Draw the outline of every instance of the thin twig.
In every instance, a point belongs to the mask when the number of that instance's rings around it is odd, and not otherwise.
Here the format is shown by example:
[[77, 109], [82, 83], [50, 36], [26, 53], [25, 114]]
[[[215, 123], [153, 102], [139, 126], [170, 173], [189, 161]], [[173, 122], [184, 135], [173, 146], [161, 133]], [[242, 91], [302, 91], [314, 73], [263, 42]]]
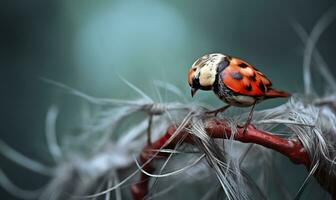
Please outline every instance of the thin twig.
[[[298, 139], [286, 139], [261, 130], [256, 129], [252, 124], [248, 126], [245, 135], [243, 127], [237, 126], [237, 133], [233, 134], [228, 123], [225, 119], [220, 120], [212, 118], [213, 119], [208, 119], [204, 122], [206, 133], [212, 138], [232, 139], [245, 143], [251, 143], [260, 145], [274, 150], [283, 154], [296, 164], [302, 164], [309, 168], [310, 164], [309, 156]], [[190, 144], [194, 144], [194, 140], [188, 130], [194, 125], [189, 124], [184, 128], [172, 139], [170, 138], [176, 131], [176, 125], [171, 125], [167, 130], [165, 135], [149, 145], [145, 147], [140, 155], [140, 159], [142, 166], [142, 171], [140, 179], [138, 183], [132, 185], [131, 189], [134, 199], [137, 200], [143, 199], [148, 193], [148, 185], [150, 176], [154, 176], [150, 173], [154, 172], [154, 167], [152, 166], [152, 162], [148, 162], [149, 159], [153, 160], [153, 152], [148, 150], [154, 150], [161, 149], [163, 145], [169, 148], [174, 148], [176, 144], [182, 141]], [[170, 155], [169, 153], [161, 153], [154, 155], [157, 159], [164, 158]], [[166, 143], [171, 140], [168, 145]]]

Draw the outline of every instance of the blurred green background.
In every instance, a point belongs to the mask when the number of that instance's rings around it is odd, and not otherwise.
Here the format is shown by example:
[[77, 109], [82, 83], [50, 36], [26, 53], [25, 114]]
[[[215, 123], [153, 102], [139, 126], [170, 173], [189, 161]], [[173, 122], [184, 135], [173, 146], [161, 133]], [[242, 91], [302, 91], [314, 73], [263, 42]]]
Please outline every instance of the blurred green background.
[[[216, 107], [222, 104], [212, 93], [200, 92], [195, 99], [191, 99], [186, 77], [187, 70], [196, 59], [206, 53], [219, 52], [245, 59], [269, 76], [275, 86], [293, 92], [301, 92], [303, 88], [302, 83], [302, 62], [303, 44], [293, 29], [292, 22], [299, 22], [308, 32], [312, 29], [320, 16], [334, 4], [335, 0], [300, 0], [296, 1], [286, 0], [281, 1], [273, 0], [245, 1], [231, 0], [211, 1], [149, 0], [141, 1], [121, 0], [117, 1], [107, 0], [95, 1], [81, 0], [57, 1], [32, 0], [28, 1], [0, 1], [0, 32], [1, 96], [1, 125], [0, 138], [13, 147], [28, 156], [46, 163], [52, 163], [46, 152], [44, 133], [44, 126], [46, 111], [51, 104], [62, 105], [66, 98], [58, 89], [43, 82], [39, 78], [44, 77], [56, 80], [95, 96], [129, 99], [136, 98], [136, 94], [125, 86], [118, 76], [119, 74], [136, 85], [157, 100], [153, 84], [154, 80], [168, 81], [181, 89], [190, 101], [201, 101]], [[48, 180], [27, 171], [4, 158], [0, 156], [0, 167], [20, 186], [27, 189], [33, 189], [43, 185]], [[318, 48], [335, 73], [335, 46], [336, 24], [333, 24], [321, 37]], [[303, 180], [305, 173], [301, 167], [289, 170], [289, 176], [297, 185]], [[67, 114], [61, 115], [69, 128], [72, 124], [71, 113], [79, 109], [74, 105]], [[275, 100], [258, 106], [258, 109], [278, 104], [282, 101]], [[15, 199], [4, 191], [0, 188], [0, 199]]]

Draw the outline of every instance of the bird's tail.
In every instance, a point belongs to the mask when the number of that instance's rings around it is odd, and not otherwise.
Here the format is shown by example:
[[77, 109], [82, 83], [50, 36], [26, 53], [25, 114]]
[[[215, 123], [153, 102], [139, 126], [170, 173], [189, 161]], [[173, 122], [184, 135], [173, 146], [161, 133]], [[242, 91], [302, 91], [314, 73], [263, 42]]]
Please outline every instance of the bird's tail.
[[289, 97], [290, 95], [290, 94], [284, 91], [279, 90], [277, 89], [269, 88], [265, 95], [267, 98], [271, 98], [284, 97]]

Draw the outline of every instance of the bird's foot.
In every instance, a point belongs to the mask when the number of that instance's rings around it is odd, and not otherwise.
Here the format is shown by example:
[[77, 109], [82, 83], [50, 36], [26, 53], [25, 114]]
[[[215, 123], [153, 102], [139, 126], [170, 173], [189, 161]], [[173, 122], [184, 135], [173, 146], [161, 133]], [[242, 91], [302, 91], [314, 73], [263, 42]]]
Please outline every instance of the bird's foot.
[[249, 123], [245, 123], [243, 133], [243, 135], [245, 135], [247, 131], [247, 129], [249, 125]]
[[243, 134], [245, 135], [247, 130], [247, 128], [251, 123], [253, 115], [254, 107], [255, 109], [256, 102], [255, 102], [252, 107], [247, 119], [246, 124], [245, 122]]

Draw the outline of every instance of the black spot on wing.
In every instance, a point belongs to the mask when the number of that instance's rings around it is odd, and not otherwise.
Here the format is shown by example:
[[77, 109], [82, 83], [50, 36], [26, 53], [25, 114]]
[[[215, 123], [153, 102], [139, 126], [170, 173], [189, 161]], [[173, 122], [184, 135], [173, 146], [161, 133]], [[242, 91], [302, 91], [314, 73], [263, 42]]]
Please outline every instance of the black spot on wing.
[[252, 87], [250, 83], [249, 85], [246, 85], [245, 88], [247, 91], [252, 91]]
[[246, 68], [248, 65], [245, 63], [241, 63], [237, 65], [242, 68]]
[[266, 89], [264, 84], [262, 83], [264, 82], [261, 82], [258, 84], [258, 88], [264, 93]]
[[256, 82], [256, 75], [254, 71], [252, 76], [249, 76], [249, 79], [254, 82]]
[[244, 77], [243, 76], [240, 72], [233, 72], [232, 74], [231, 72], [231, 77], [236, 80], [240, 80]]

